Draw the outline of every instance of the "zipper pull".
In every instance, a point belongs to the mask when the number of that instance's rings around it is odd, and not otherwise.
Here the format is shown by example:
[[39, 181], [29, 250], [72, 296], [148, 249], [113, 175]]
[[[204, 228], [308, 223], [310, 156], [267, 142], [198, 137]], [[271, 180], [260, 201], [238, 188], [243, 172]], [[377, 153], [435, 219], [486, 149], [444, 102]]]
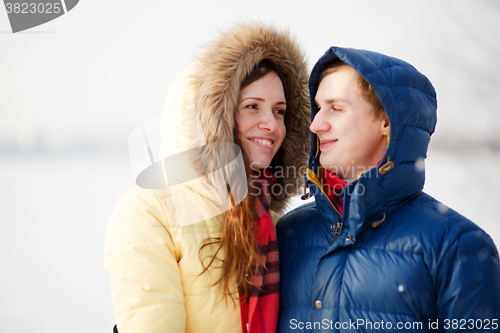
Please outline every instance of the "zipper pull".
[[390, 171], [394, 166], [394, 162], [390, 161], [390, 156], [387, 157], [387, 162], [383, 165], [379, 167], [379, 174], [381, 174], [383, 175]]
[[309, 192], [308, 194], [307, 192], [307, 186], [305, 186], [304, 189], [304, 195], [301, 196], [301, 200], [306, 200], [310, 198], [311, 196], [312, 198], [312, 194]]
[[342, 221], [338, 221], [336, 226], [336, 230], [334, 234], [334, 241], [337, 240], [340, 235], [342, 231], [343, 226], [343, 222]]

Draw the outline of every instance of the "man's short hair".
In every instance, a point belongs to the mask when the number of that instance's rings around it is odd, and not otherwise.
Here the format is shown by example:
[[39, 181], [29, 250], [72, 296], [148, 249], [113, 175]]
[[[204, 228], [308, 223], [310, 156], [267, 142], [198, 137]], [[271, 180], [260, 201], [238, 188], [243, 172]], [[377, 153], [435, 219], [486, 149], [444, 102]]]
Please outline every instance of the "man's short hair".
[[[361, 96], [369, 103], [373, 106], [376, 117], [379, 117], [385, 111], [382, 105], [371, 84], [370, 84], [356, 71], [358, 78], [358, 82], [356, 88], [356, 92]], [[352, 67], [337, 59], [323, 70], [318, 81], [318, 88], [323, 78], [328, 75], [333, 73], [339, 69], [345, 67]]]

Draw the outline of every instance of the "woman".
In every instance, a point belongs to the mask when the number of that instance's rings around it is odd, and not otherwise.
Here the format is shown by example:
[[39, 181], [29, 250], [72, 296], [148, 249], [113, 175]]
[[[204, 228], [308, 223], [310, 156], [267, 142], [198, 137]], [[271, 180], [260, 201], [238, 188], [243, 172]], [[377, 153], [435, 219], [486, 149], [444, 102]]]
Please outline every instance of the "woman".
[[[272, 332], [276, 329], [278, 306], [279, 278], [274, 228], [268, 208], [280, 215], [291, 196], [298, 194], [303, 184], [302, 175], [308, 152], [309, 107], [307, 89], [308, 76], [303, 54], [288, 34], [260, 25], [241, 25], [221, 35], [217, 41], [207, 46], [193, 64], [179, 75], [168, 92], [162, 119], [163, 154], [168, 157], [187, 151], [190, 155], [185, 164], [193, 164], [199, 180], [211, 174], [221, 154], [213, 149], [213, 143], [236, 143], [242, 148], [248, 193], [240, 204], [220, 214], [215, 214], [220, 207], [220, 193], [201, 181], [178, 182], [172, 187], [172, 176], [167, 175], [167, 190], [148, 190], [135, 187], [128, 191], [117, 205], [108, 225], [105, 253], [105, 266], [111, 277], [113, 304], [119, 332]], [[237, 194], [238, 189], [230, 188], [230, 194]], [[191, 220], [186, 224], [184, 216]]]

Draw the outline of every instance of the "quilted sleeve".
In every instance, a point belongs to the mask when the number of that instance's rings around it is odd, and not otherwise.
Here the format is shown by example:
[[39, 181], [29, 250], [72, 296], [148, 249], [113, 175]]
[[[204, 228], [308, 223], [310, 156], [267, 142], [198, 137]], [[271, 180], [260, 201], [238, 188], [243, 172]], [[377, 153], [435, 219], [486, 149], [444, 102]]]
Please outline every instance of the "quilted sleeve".
[[154, 192], [137, 188], [133, 188], [127, 192], [117, 205], [108, 224], [104, 257], [104, 266], [110, 275], [113, 306], [119, 333], [148, 333], [185, 332], [186, 318], [183, 292], [175, 247], [167, 227], [168, 223], [164, 209]]
[[482, 332], [489, 331], [500, 332], [500, 269], [498, 253], [490, 237], [481, 230], [473, 230], [462, 234], [445, 250], [439, 265], [437, 275], [437, 308], [440, 332]]

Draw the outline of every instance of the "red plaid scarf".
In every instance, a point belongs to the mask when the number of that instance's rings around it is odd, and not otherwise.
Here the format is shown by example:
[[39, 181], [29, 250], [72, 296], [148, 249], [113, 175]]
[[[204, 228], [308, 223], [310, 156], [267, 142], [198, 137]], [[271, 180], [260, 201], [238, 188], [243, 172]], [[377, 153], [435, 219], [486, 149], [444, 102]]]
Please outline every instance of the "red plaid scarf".
[[240, 292], [240, 302], [242, 329], [242, 333], [272, 333], [276, 332], [278, 318], [279, 302], [279, 260], [277, 240], [276, 234], [269, 210], [271, 198], [270, 191], [273, 180], [273, 175], [266, 169], [260, 177], [256, 176], [252, 179], [254, 188], [259, 186], [260, 190], [255, 201], [256, 227], [257, 241], [260, 247], [260, 253], [261, 259], [264, 265], [259, 271], [260, 275], [255, 276], [254, 282], [248, 301], [244, 300], [244, 294]]

